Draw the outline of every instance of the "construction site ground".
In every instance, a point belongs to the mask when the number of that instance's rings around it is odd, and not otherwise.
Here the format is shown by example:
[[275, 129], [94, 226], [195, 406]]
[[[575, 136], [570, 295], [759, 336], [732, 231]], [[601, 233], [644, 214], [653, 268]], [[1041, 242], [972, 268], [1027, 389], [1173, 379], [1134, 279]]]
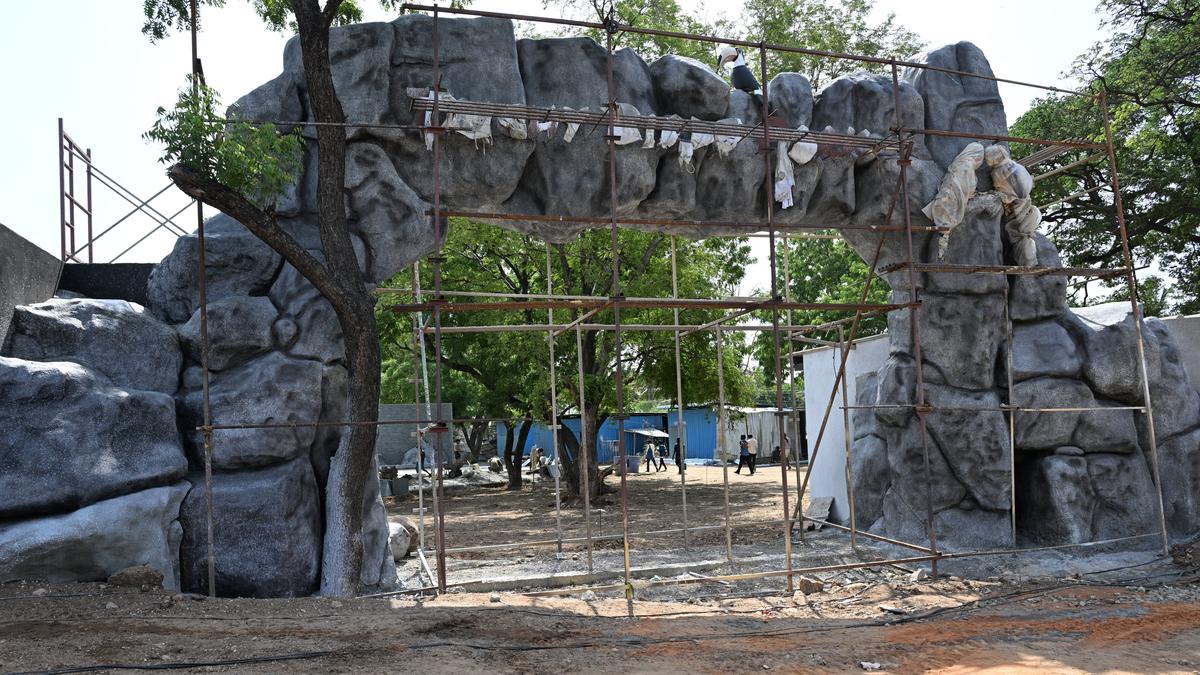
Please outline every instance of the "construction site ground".
[[[937, 580], [930, 577], [928, 565], [898, 564], [810, 573], [797, 579], [792, 593], [781, 576], [719, 582], [711, 576], [781, 569], [784, 563], [778, 467], [764, 467], [753, 477], [731, 475], [735, 563], [727, 563], [723, 531], [694, 533], [685, 549], [680, 533], [634, 541], [634, 602], [626, 600], [620, 539], [597, 543], [590, 576], [583, 546], [549, 546], [448, 556], [449, 592], [357, 598], [223, 599], [112, 585], [18, 582], [0, 585], [0, 673], [118, 671], [121, 667], [209, 672], [345, 672], [399, 670], [433, 673], [648, 672], [1104, 672], [1197, 673], [1200, 667], [1200, 546], [1180, 547], [1168, 558], [1152, 547], [1032, 552], [942, 560]], [[490, 489], [462, 491], [446, 499], [447, 541], [452, 547], [554, 537], [553, 482], [547, 481], [518, 492]], [[682, 521], [677, 476], [674, 471], [629, 477], [632, 531], [678, 527]], [[800, 567], [919, 555], [914, 551], [860, 541], [856, 551], [845, 533], [827, 528], [794, 541], [793, 565]], [[720, 468], [690, 468], [688, 475], [689, 524], [721, 524], [724, 511]], [[401, 578], [413, 588], [429, 584], [417, 557], [400, 561]], [[610, 495], [604, 508], [604, 534], [620, 533], [619, 495]], [[564, 509], [566, 537], [582, 530], [579, 508]], [[413, 500], [391, 503], [391, 514], [412, 514]], [[570, 577], [560, 584], [545, 581], [553, 573]]]
[[788, 596], [780, 592], [752, 597], [725, 597], [724, 587], [696, 587], [689, 602], [638, 601], [631, 606], [619, 595], [589, 601], [576, 597], [535, 598], [513, 593], [452, 593], [433, 598], [289, 599], [215, 599], [93, 584], [50, 585], [25, 582], [0, 586], [0, 672], [18, 672], [81, 668], [177, 668], [197, 672], [317, 672], [398, 671], [431, 673], [644, 672], [996, 672], [1079, 672], [1195, 673], [1200, 667], [1200, 591], [1192, 572], [1180, 567], [1146, 573], [1150, 565], [1081, 579], [1012, 582], [947, 578], [911, 582], [905, 572], [873, 583], [829, 581], [822, 590]]
[[[528, 472], [521, 491], [508, 491], [501, 485], [448, 493], [445, 498], [446, 542], [448, 548], [556, 539], [554, 480], [542, 477], [535, 482], [528, 481]], [[729, 467], [729, 503], [735, 543], [781, 543], [783, 519], [780, 465], [760, 466], [754, 475], [734, 473], [735, 467]], [[627, 482], [631, 533], [683, 528], [682, 488], [676, 467], [669, 463], [667, 470], [646, 472], [630, 473]], [[722, 468], [709, 466], [689, 466], [687, 470], [687, 519], [690, 527], [724, 525], [724, 496]], [[620, 494], [612, 491], [591, 506], [593, 534], [597, 537], [622, 533]], [[574, 504], [561, 509], [563, 537], [582, 538], [586, 532], [583, 509]], [[387, 499], [390, 515], [418, 516], [418, 499], [411, 497], [403, 500]], [[689, 543], [724, 546], [724, 532], [709, 529], [690, 536]], [[644, 538], [649, 546], [652, 540], [673, 548], [683, 543], [681, 533]], [[793, 507], [796, 493], [796, 472], [789, 470], [789, 505]], [[425, 492], [426, 526], [433, 528], [431, 495]], [[619, 539], [595, 543], [597, 548], [620, 548]], [[472, 552], [454, 554], [458, 558], [487, 557], [492, 554]], [[615, 490], [619, 485], [619, 476], [607, 476], [606, 485]], [[433, 549], [431, 528], [426, 549]], [[567, 493], [565, 484], [561, 490], [565, 500]]]

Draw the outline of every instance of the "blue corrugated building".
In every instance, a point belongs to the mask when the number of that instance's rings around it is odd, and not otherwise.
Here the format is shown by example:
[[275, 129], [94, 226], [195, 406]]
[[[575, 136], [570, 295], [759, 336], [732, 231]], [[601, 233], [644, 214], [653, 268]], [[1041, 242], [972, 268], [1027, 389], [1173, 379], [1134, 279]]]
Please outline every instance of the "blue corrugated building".
[[[630, 413], [625, 425], [626, 435], [626, 452], [631, 455], [643, 453], [644, 444], [651, 438], [667, 441], [669, 455], [673, 447], [677, 429], [677, 411], [673, 410], [650, 413]], [[717, 458], [717, 412], [710, 406], [685, 407], [683, 416], [687, 439], [686, 447], [689, 460], [702, 461]], [[601, 426], [599, 433], [598, 462], [611, 463], [617, 453], [618, 420], [608, 418]], [[551, 431], [545, 424], [535, 422], [532, 426], [523, 451], [526, 456], [534, 445], [549, 450], [553, 445]], [[737, 435], [745, 424], [746, 416], [732, 410], [734, 419], [730, 419], [730, 428], [726, 434], [727, 445], [736, 453]], [[503, 455], [506, 445], [506, 424], [498, 423], [496, 427], [498, 454]], [[580, 419], [578, 415], [562, 417], [560, 422], [579, 437]], [[661, 437], [663, 433], [669, 434], [670, 438]], [[514, 435], [519, 432], [519, 426], [514, 431]]]

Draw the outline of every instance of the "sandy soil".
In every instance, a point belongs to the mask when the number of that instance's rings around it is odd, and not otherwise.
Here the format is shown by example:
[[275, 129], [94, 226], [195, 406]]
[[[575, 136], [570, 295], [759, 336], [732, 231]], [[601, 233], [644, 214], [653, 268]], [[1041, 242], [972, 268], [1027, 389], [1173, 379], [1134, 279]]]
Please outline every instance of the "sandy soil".
[[[945, 578], [931, 583], [829, 584], [823, 591], [792, 597], [725, 598], [697, 593], [690, 603], [636, 602], [632, 620], [625, 599], [533, 598], [515, 594], [451, 594], [428, 600], [385, 598], [338, 601], [316, 598], [288, 600], [206, 600], [90, 584], [58, 585], [10, 584], [0, 587], [0, 671], [34, 671], [109, 664], [159, 668], [182, 664], [193, 672], [344, 672], [395, 670], [432, 673], [501, 672], [861, 672], [877, 662], [882, 672], [996, 673], [1045, 672], [1195, 673], [1200, 666], [1200, 587], [1194, 582], [1170, 587], [1079, 583], [1016, 586]], [[220, 660], [296, 658], [210, 665]]]
[[[447, 495], [445, 508], [447, 544], [449, 548], [555, 539], [555, 500], [553, 479], [535, 483], [526, 482], [521, 491], [509, 492], [502, 487], [484, 488], [472, 492]], [[760, 466], [755, 475], [735, 474], [733, 466], [729, 470], [730, 519], [734, 529], [734, 543], [782, 546], [783, 512], [781, 472], [779, 466]], [[675, 467], [669, 464], [667, 471], [629, 474], [628, 487], [631, 533], [683, 528], [682, 487]], [[717, 467], [688, 466], [686, 492], [688, 525], [724, 525], [725, 510], [722, 468]], [[619, 494], [609, 494], [591, 508], [594, 535], [608, 535], [621, 533], [621, 507]], [[585, 529], [583, 509], [575, 506], [562, 508], [563, 538], [583, 537]], [[670, 548], [682, 545], [682, 532], [638, 538], [637, 545], [647, 548]], [[692, 533], [688, 543], [694, 546], [724, 546], [724, 533], [720, 530]], [[417, 501], [415, 497], [400, 501], [389, 500], [389, 514], [416, 517]], [[788, 475], [789, 508], [794, 508], [796, 485], [794, 468]], [[620, 541], [596, 542], [597, 549], [620, 548]], [[491, 555], [467, 552], [452, 555], [456, 558], [467, 559]], [[619, 477], [609, 476], [607, 485], [618, 487]], [[432, 514], [432, 507], [427, 503], [427, 514]], [[566, 549], [582, 550], [582, 545]], [[426, 525], [433, 527], [430, 515]]]

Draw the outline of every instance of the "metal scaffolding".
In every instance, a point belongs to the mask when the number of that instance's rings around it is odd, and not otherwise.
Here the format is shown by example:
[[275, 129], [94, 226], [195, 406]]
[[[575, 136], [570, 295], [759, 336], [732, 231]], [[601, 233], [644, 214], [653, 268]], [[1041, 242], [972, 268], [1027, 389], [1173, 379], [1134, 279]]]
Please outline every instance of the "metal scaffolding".
[[[1015, 433], [1017, 411], [1077, 412], [1085, 408], [1028, 408], [1015, 405], [1012, 395], [1012, 323], [1006, 313], [1008, 352], [1008, 404], [993, 408], [941, 408], [926, 403], [920, 333], [918, 274], [1064, 275], [1091, 278], [1123, 277], [1129, 287], [1144, 405], [1128, 407], [1147, 416], [1151, 468], [1158, 491], [1158, 532], [1035, 550], [1096, 545], [1155, 536], [1168, 546], [1143, 338], [1143, 325], [1127, 232], [1105, 93], [1095, 95], [913, 62], [621, 25], [611, 15], [598, 22], [405, 4], [403, 10], [430, 13], [433, 61], [429, 97], [412, 100], [413, 111], [430, 113], [426, 124], [388, 125], [348, 122], [343, 126], [409, 129], [432, 136], [432, 204], [427, 214], [435, 231], [452, 215], [488, 221], [530, 221], [594, 226], [611, 230], [611, 292], [607, 297], [554, 294], [552, 260], [547, 246], [547, 286], [544, 295], [443, 289], [441, 253], [426, 259], [432, 269], [433, 287], [426, 298], [414, 263], [411, 289], [378, 289], [382, 292], [412, 295], [412, 303], [391, 305], [393, 312], [412, 314], [413, 343], [421, 373], [415, 379], [415, 401], [425, 404], [422, 419], [382, 421], [375, 425], [417, 423], [437, 440], [433, 488], [435, 574], [428, 574], [439, 592], [448, 589], [446, 559], [452, 554], [543, 546], [585, 545], [588, 571], [592, 572], [595, 541], [620, 540], [623, 560], [623, 584], [589, 586], [596, 591], [623, 591], [631, 602], [636, 588], [678, 583], [782, 578], [789, 593], [798, 574], [928, 561], [936, 577], [939, 560], [1016, 552]], [[680, 472], [682, 527], [643, 532], [630, 531], [627, 473], [625, 373], [620, 357], [616, 360], [614, 378], [620, 488], [621, 534], [597, 536], [593, 533], [588, 464], [596, 441], [581, 423], [578, 464], [585, 537], [563, 537], [561, 483], [555, 476], [555, 535], [552, 539], [451, 548], [446, 545], [442, 450], [451, 423], [481, 421], [448, 419], [443, 406], [443, 336], [476, 332], [545, 332], [551, 381], [551, 427], [556, 461], [562, 466], [555, 338], [573, 330], [576, 344], [579, 410], [586, 409], [582, 339], [584, 331], [610, 331], [619, 355], [623, 332], [669, 330], [673, 337], [681, 460], [686, 458], [680, 339], [704, 331], [714, 335], [718, 365], [718, 454], [725, 452], [726, 395], [723, 369], [726, 333], [737, 331], [769, 331], [773, 339], [774, 405], [781, 447], [782, 511], [777, 521], [783, 532], [784, 568], [772, 571], [646, 582], [633, 579], [631, 539], [680, 533], [686, 548], [690, 532], [723, 531], [726, 561], [735, 563], [731, 533], [735, 525], [730, 518], [728, 465], [723, 469], [724, 523], [717, 525], [688, 523], [686, 470]], [[1107, 158], [1125, 266], [1109, 270], [922, 263], [914, 256], [914, 233], [942, 230], [912, 224], [907, 174], [916, 140], [923, 135], [1021, 143], [1045, 147], [1038, 158], [1077, 149], [1092, 151], [1082, 162]], [[623, 32], [741, 46], [757, 50], [761, 80], [767, 82], [767, 53], [775, 51], [871, 64], [890, 71], [895, 120], [885, 138], [785, 129], [768, 124], [770, 107], [764, 87], [761, 124], [737, 125], [620, 115], [615, 91], [613, 38]], [[450, 209], [442, 205], [441, 162], [446, 112], [580, 123], [607, 129], [608, 215], [604, 216], [491, 213]], [[445, 14], [537, 22], [603, 31], [607, 58], [607, 107], [600, 113], [443, 99], [439, 18]], [[629, 218], [618, 213], [617, 127], [647, 130], [698, 131], [760, 139], [765, 170], [765, 217], [735, 222]], [[1007, 413], [1010, 441], [1009, 502], [1013, 549], [946, 553], [939, 549], [932, 499], [928, 415], [949, 412]], [[899, 71], [901, 67], [1031, 87], [1091, 99], [1103, 110], [1105, 142], [1037, 139], [904, 127]], [[675, 238], [671, 239], [672, 295], [668, 298], [625, 297], [621, 284], [621, 254], [617, 229], [622, 226], [706, 228], [716, 236], [765, 236], [769, 241], [770, 297], [679, 298]], [[778, 225], [773, 212], [772, 143], [798, 140], [894, 156], [899, 173], [883, 223], [840, 225]], [[851, 464], [850, 409], [905, 408], [916, 414], [922, 441], [926, 543], [907, 542], [863, 531], [856, 522]], [[858, 303], [803, 302], [792, 299], [788, 232], [824, 231], [854, 229], [877, 233], [878, 241]], [[852, 406], [847, 394], [847, 365], [864, 318], [909, 309], [911, 349], [915, 365], [915, 403]], [[838, 349], [837, 370], [805, 472], [797, 461], [794, 493], [788, 486], [789, 463], [800, 437], [796, 410], [796, 342], [833, 345]], [[802, 503], [834, 407], [841, 407], [850, 517], [848, 527], [804, 516]], [[856, 550], [859, 537], [916, 551], [921, 555], [834, 565], [796, 567], [792, 548], [793, 536], [803, 536], [805, 520], [847, 531]], [[203, 222], [199, 222], [198, 253], [202, 355], [205, 458], [209, 527], [209, 593], [215, 593], [213, 572], [210, 457], [222, 430], [307, 426], [351, 426], [348, 422], [214, 424], [209, 399]], [[547, 323], [493, 326], [442, 326], [446, 314], [515, 310], [547, 310]], [[868, 303], [871, 288], [884, 272], [907, 280], [907, 302]], [[819, 326], [794, 326], [792, 311], [813, 309], [854, 314]], [[671, 309], [672, 324], [631, 324], [624, 320], [622, 310]], [[891, 233], [903, 237], [904, 261], [879, 267], [885, 237]], [[680, 309], [729, 310], [715, 321], [681, 324]], [[423, 478], [419, 493], [421, 561], [427, 548]], [[730, 324], [755, 311], [770, 312], [769, 324]], [[555, 324], [554, 309], [574, 311], [572, 322]], [[603, 311], [611, 311], [612, 321], [586, 323]], [[781, 280], [777, 237], [784, 243]], [[432, 357], [425, 355], [426, 336], [432, 336]], [[792, 401], [785, 408], [785, 371]], [[194, 73], [202, 75], [193, 42]], [[810, 337], [836, 332], [837, 340]]]

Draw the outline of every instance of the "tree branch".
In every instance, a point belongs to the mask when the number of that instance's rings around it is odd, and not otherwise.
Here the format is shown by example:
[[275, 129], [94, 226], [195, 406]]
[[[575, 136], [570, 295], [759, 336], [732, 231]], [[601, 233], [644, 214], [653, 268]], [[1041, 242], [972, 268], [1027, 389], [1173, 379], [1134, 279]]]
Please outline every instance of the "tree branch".
[[329, 270], [288, 233], [280, 227], [274, 215], [259, 208], [241, 194], [183, 164], [176, 164], [168, 169], [168, 176], [181, 191], [199, 201], [217, 209], [241, 223], [253, 234], [268, 245], [301, 273], [335, 307], [348, 302], [346, 295]]

